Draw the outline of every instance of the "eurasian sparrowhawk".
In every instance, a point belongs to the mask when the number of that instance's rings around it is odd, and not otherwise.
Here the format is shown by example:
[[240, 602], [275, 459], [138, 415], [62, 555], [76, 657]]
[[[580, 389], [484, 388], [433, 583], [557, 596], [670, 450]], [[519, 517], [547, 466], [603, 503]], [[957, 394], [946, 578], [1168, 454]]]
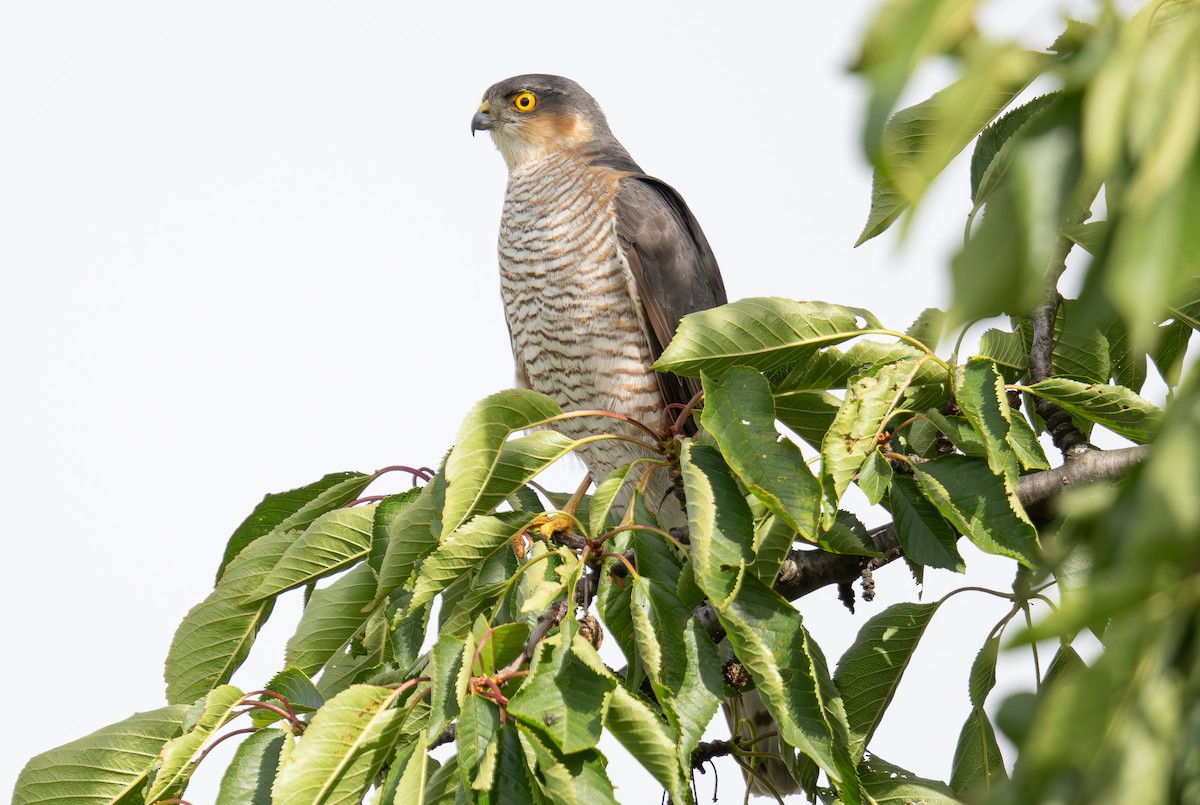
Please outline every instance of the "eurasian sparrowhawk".
[[[536, 74], [512, 77], [488, 88], [471, 124], [472, 132], [487, 130], [506, 161], [509, 176], [498, 237], [501, 287], [519, 384], [554, 398], [566, 410], [600, 409], [623, 414], [656, 428], [668, 404], [686, 404], [700, 388], [698, 380], [653, 372], [649, 368], [675, 334], [681, 316], [726, 303], [726, 295], [716, 259], [694, 215], [674, 188], [644, 173], [612, 133], [598, 103], [575, 82], [559, 76]], [[592, 477], [599, 481], [614, 469], [651, 454], [628, 441], [608, 440], [586, 444], [578, 451]], [[671, 484], [667, 471], [654, 472], [646, 499], [671, 526], [682, 520], [678, 508], [663, 504]], [[568, 436], [579, 439], [597, 430], [596, 420], [570, 419], [555, 425]], [[795, 787], [782, 767], [769, 773], [778, 787]], [[765, 711], [746, 713], [759, 726]], [[620, 430], [605, 422], [603, 430]]]

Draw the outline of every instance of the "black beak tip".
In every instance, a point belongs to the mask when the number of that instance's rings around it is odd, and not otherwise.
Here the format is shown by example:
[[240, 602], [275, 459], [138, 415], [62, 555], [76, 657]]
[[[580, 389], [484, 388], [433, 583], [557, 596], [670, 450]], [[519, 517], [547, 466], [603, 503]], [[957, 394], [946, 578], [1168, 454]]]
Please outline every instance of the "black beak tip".
[[472, 116], [471, 127], [472, 137], [477, 132], [490, 130], [493, 121], [491, 117], [481, 112], [477, 112]]

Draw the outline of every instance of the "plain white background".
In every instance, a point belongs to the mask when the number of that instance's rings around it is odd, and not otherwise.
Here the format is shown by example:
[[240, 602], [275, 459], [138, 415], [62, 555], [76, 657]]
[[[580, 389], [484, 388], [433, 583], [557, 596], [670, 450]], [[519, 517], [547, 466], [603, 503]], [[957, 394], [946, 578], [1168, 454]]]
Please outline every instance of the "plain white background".
[[[330, 471], [436, 463], [474, 400], [511, 384], [511, 360], [498, 294], [494, 243], [506, 172], [488, 137], [469, 137], [469, 120], [485, 87], [509, 75], [534, 71], [567, 74], [592, 91], [635, 160], [682, 191], [703, 225], [721, 263], [730, 297], [774, 295], [859, 304], [901, 330], [926, 306], [946, 304], [945, 267], [968, 207], [966, 173], [961, 163], [937, 187], [903, 247], [893, 233], [853, 250], [869, 201], [870, 175], [858, 152], [863, 89], [846, 70], [873, 4], [560, 3], [45, 2], [0, 5], [0, 419], [5, 583], [0, 588], [0, 686], [7, 694], [0, 790], [9, 790], [27, 757], [163, 702], [162, 662], [178, 620], [209, 591], [226, 538], [263, 495], [308, 483]], [[974, 652], [1004, 606], [978, 596], [963, 596], [939, 613], [871, 747], [880, 755], [925, 776], [947, 779], [952, 748], [967, 710], [966, 676]], [[832, 665], [870, 614], [921, 592], [899, 564], [878, 573], [879, 600], [848, 614], [830, 589], [802, 600], [800, 607]], [[1052, 41], [1068, 3], [1008, 0], [984, 5], [980, 24], [1039, 47]], [[277, 669], [300, 603], [291, 594], [282, 600], [236, 684], [257, 688]], [[621, 802], [658, 803], [662, 792], [615, 744], [605, 743]], [[1011, 566], [970, 552], [971, 581], [1004, 587]], [[211, 803], [227, 752], [208, 759], [188, 799]], [[1028, 656], [1017, 653], [1001, 666], [1005, 690], [1032, 687]], [[742, 800], [737, 770], [721, 765], [720, 801]], [[924, 596], [931, 601], [964, 579], [930, 572]], [[712, 796], [712, 773], [697, 779], [702, 801]], [[924, 75], [924, 93], [945, 77], [935, 68]], [[577, 468], [558, 475], [569, 488]]]

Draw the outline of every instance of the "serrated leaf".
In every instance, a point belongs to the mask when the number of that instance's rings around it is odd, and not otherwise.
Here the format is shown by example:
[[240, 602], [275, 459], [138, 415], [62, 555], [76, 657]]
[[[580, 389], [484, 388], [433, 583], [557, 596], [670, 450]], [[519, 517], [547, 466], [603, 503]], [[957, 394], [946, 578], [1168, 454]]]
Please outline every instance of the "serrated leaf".
[[247, 603], [274, 596], [286, 590], [313, 582], [320, 578], [343, 570], [366, 558], [371, 548], [376, 504], [358, 507], [337, 509], [320, 516], [289, 545], [279, 560], [259, 586], [247, 598]]
[[532, 758], [541, 777], [541, 784], [549, 800], [557, 805], [617, 805], [612, 784], [609, 780], [606, 769], [607, 761], [597, 750], [579, 753], [559, 759], [550, 751], [536, 734], [516, 721], [518, 736], [528, 758]]
[[1050, 469], [1050, 464], [1034, 430], [1027, 419], [1018, 412], [1012, 411], [1010, 419], [1010, 427], [1008, 435], [1008, 444], [1014, 452], [1021, 466], [1027, 470], [1039, 470]]
[[[773, 389], [778, 393], [800, 390], [823, 390], [847, 387], [854, 378], [876, 365], [893, 363], [908, 358], [917, 358], [923, 356], [925, 352], [906, 342], [886, 342], [864, 339], [856, 342], [843, 351], [835, 347], [827, 348], [796, 363], [783, 378], [773, 381]], [[934, 365], [926, 368], [918, 377], [916, 383], [936, 382], [944, 377], [944, 372]]]
[[352, 635], [363, 626], [367, 616], [362, 610], [373, 600], [377, 584], [375, 575], [368, 564], [360, 564], [326, 587], [315, 590], [306, 605], [294, 634], [288, 641], [285, 648], [285, 662], [307, 675], [315, 674], [332, 657], [347, 644]]
[[920, 490], [949, 521], [983, 551], [1013, 558], [1030, 567], [1037, 565], [1039, 551], [1037, 533], [1016, 497], [1015, 488], [991, 473], [986, 463], [979, 460], [952, 455], [945, 456], [914, 466]]
[[633, 694], [618, 686], [611, 691], [604, 708], [604, 725], [643, 767], [664, 787], [674, 803], [694, 803], [691, 792], [677, 753], [678, 736], [672, 728], [656, 716], [651, 709]]
[[463, 787], [467, 790], [485, 791], [492, 789], [496, 768], [496, 755], [499, 749], [498, 733], [501, 723], [500, 712], [496, 703], [469, 692], [464, 701], [456, 723], [456, 745], [458, 752], [458, 769]]
[[826, 391], [800, 391], [781, 393], [774, 395], [776, 418], [815, 449], [819, 450], [825, 434], [831, 426], [841, 406], [841, 400]]
[[954, 792], [959, 795], [981, 789], [989, 791], [1008, 778], [1002, 756], [989, 718], [980, 707], [974, 707], [962, 728], [953, 758], [950, 785]]
[[679, 763], [686, 768], [708, 724], [717, 711], [723, 688], [722, 665], [715, 646], [686, 606], [669, 587], [653, 579], [640, 577], [634, 579], [633, 619], [639, 651], [657, 698], [663, 705], [668, 722], [679, 736]]
[[529, 625], [520, 622], [503, 624], [489, 628], [484, 617], [479, 615], [474, 628], [477, 650], [474, 658], [475, 664], [471, 669], [472, 675], [493, 675], [520, 654], [529, 635]]
[[718, 377], [734, 365], [748, 366], [764, 373], [798, 361], [820, 349], [850, 339], [867, 328], [879, 328], [879, 322], [865, 310], [812, 301], [802, 302], [773, 297], [741, 299], [719, 307], [687, 315], [682, 319], [677, 333], [652, 368], [681, 375], [698, 376], [701, 371]]
[[1091, 384], [1060, 377], [1052, 377], [1030, 386], [1025, 386], [1023, 390], [1054, 402], [1074, 416], [1100, 425], [1139, 444], [1144, 444], [1154, 439], [1162, 422], [1162, 411], [1144, 398], [1125, 388], [1096, 383]]
[[429, 771], [431, 760], [426, 753], [427, 734], [425, 730], [421, 730], [412, 742], [398, 751], [395, 758], [390, 762], [387, 774], [380, 789], [376, 805], [425, 805], [425, 787], [428, 781]]
[[973, 707], [982, 709], [987, 696], [996, 683], [996, 667], [1000, 644], [1000, 639], [998, 635], [987, 639], [976, 656], [971, 668], [969, 682], [969, 696]]
[[403, 492], [388, 496], [378, 503], [374, 510], [375, 514], [372, 526], [372, 539], [368, 561], [377, 575], [380, 570], [392, 535], [391, 528], [402, 511], [415, 502], [422, 495], [422, 487], [413, 487]]
[[850, 755], [846, 716], [840, 694], [829, 675], [824, 657], [805, 629], [799, 612], [776, 592], [751, 575], [743, 579], [735, 597], [722, 609], [717, 609], [718, 616], [736, 655], [754, 680], [756, 688], [775, 720], [781, 738], [813, 759], [836, 784], [845, 804], [863, 802], [854, 763]]
[[939, 308], [930, 307], [924, 309], [910, 327], [906, 330], [905, 334], [921, 342], [930, 351], [936, 350], [939, 344], [947, 322], [947, 313]]
[[13, 793], [12, 805], [47, 805], [66, 802], [109, 803], [131, 802], [144, 789], [149, 773], [164, 745], [182, 732], [182, 720], [190, 706], [177, 704], [133, 715], [119, 722], [102, 728], [86, 736], [39, 754], [30, 759], [19, 774]]
[[511, 543], [530, 521], [530, 515], [524, 512], [510, 513], [491, 515], [479, 515], [445, 538], [433, 553], [424, 560], [416, 574], [410, 608], [418, 607], [431, 600], [451, 583], [480, 565], [497, 550]]
[[276, 802], [302, 802], [314, 805], [359, 803], [392, 750], [403, 726], [404, 711], [392, 706], [402, 694], [397, 689], [367, 685], [355, 685], [343, 691], [326, 703], [313, 718], [296, 747], [281, 767], [273, 788], [273, 797]]
[[977, 139], [971, 162], [970, 180], [972, 202], [977, 206], [981, 205], [994, 190], [1011, 162], [1013, 150], [1020, 144], [1020, 132], [1034, 120], [1060, 100], [1060, 93], [1051, 93], [1035, 98], [1027, 103], [1011, 109], [986, 128]]
[[696, 582], [715, 608], [722, 608], [734, 593], [742, 576], [742, 568], [752, 562], [754, 557], [750, 551], [754, 532], [752, 517], [728, 466], [719, 452], [714, 448], [690, 442], [685, 445], [681, 458], [681, 468], [688, 502], [691, 563], [696, 576]]
[[1028, 353], [1023, 339], [1019, 333], [1007, 332], [992, 328], [984, 332], [980, 338], [979, 355], [993, 361], [1000, 366], [1002, 373], [1007, 381], [1013, 382], [1028, 372]]
[[705, 398], [702, 425], [715, 439], [727, 463], [749, 491], [792, 528], [811, 539], [815, 533], [820, 516], [821, 500], [820, 484], [809, 469], [798, 447], [775, 430], [775, 409], [769, 385], [761, 373], [742, 367], [733, 367], [720, 379], [702, 375]]
[[231, 685], [222, 685], [209, 692], [207, 696], [195, 705], [185, 718], [183, 734], [168, 741], [163, 747], [155, 764], [145, 797], [146, 801], [152, 803], [164, 798], [180, 796], [186, 787], [195, 764], [196, 755], [217, 730], [237, 714], [235, 710], [244, 698], [243, 691]]
[[168, 700], [174, 702], [193, 702], [214, 688], [228, 681], [247, 655], [259, 630], [274, 606], [272, 597], [246, 604], [246, 596], [260, 585], [298, 534], [277, 530], [254, 541], [231, 562], [218, 585], [203, 601], [188, 612], [175, 632], [165, 665]]
[[312, 484], [285, 492], [267, 495], [238, 527], [228, 541], [217, 575], [218, 583], [228, 564], [251, 542], [275, 530], [290, 531], [307, 527], [315, 518], [326, 512], [340, 507], [356, 498], [376, 476], [353, 472], [330, 473]]
[[961, 805], [950, 787], [939, 781], [919, 777], [911, 772], [888, 763], [877, 756], [860, 764], [860, 776], [864, 788], [876, 805]]
[[913, 380], [927, 357], [901, 359], [895, 363], [873, 367], [857, 377], [848, 389], [846, 398], [822, 444], [823, 474], [830, 481], [835, 498], [840, 498], [869, 455], [876, 450], [889, 418], [897, 406], [901, 396]]
[[989, 467], [994, 475], [1005, 477], [1010, 484], [1015, 484], [1019, 473], [1018, 461], [1009, 444], [1010, 414], [1004, 382], [995, 364], [987, 359], [972, 358], [957, 372], [956, 399], [965, 416], [976, 432], [982, 436]]
[[855, 245], [859, 245], [884, 231], [908, 208], [918, 203], [931, 182], [970, 141], [1018, 95], [1023, 89], [1048, 63], [1045, 56], [1007, 45], [974, 48], [967, 51], [967, 69], [960, 79], [923, 102], [896, 112], [884, 127], [879, 158], [873, 175], [871, 208], [866, 224]]
[[905, 555], [910, 561], [921, 565], [948, 569], [957, 572], [965, 572], [965, 564], [956, 546], [958, 536], [930, 501], [919, 493], [915, 482], [911, 479], [896, 475], [892, 480], [889, 498], [897, 536]]
[[879, 451], [874, 451], [869, 457], [862, 467], [856, 480], [871, 505], [876, 505], [881, 501], [887, 492], [893, 475], [893, 470], [890, 464]]
[[541, 792], [540, 787], [532, 778], [519, 737], [516, 724], [510, 723], [501, 728], [498, 738], [497, 770], [494, 789], [490, 792], [494, 795], [496, 803], [530, 803], [530, 805], [541, 805], [546, 801]]
[[577, 646], [572, 642], [566, 643], [572, 648], [564, 649], [563, 645], [576, 628], [573, 621], [564, 620], [560, 634], [540, 642], [530, 663], [530, 673], [508, 705], [508, 713], [547, 738], [565, 755], [595, 747], [600, 738], [603, 703], [606, 696], [615, 684], [611, 678], [601, 675], [576, 653]]
[[239, 744], [222, 779], [215, 805], [271, 805], [271, 787], [292, 735], [282, 729], [261, 729], [249, 736]]
[[441, 536], [443, 540], [475, 515], [487, 511], [525, 483], [528, 478], [512, 486], [489, 506], [488, 493], [496, 488], [493, 483], [508, 487], [512, 472], [523, 474], [501, 460], [501, 454], [510, 435], [563, 413], [560, 406], [550, 398], [527, 389], [510, 389], [490, 395], [474, 405], [461, 425], [453, 447], [446, 461], [445, 474], [447, 485]]
[[462, 637], [442, 634], [431, 649], [430, 685], [431, 691], [429, 696], [430, 714], [427, 728], [430, 735], [437, 736], [448, 726], [459, 713], [459, 698], [463, 692], [459, 683], [465, 678], [464, 658], [465, 646]]
[[[441, 512], [445, 499], [446, 483], [444, 475], [440, 472], [423, 487], [415, 500], [399, 510], [387, 509], [376, 518], [375, 531], [379, 538], [386, 539], [386, 548], [378, 571], [379, 581], [376, 600], [381, 601], [394, 590], [408, 583], [417, 564], [438, 546], [442, 522]], [[385, 514], [394, 514], [390, 519], [385, 519]]]
[[598, 539], [607, 529], [610, 517], [610, 513], [619, 515], [624, 513], [611, 512], [630, 471], [632, 465], [625, 465], [609, 473], [597, 486], [589, 508], [589, 529], [593, 539]]
[[914, 651], [939, 604], [900, 603], [892, 606], [869, 619], [861, 628], [853, 643], [842, 656], [832, 679], [842, 696], [849, 732], [849, 752], [855, 762], [861, 761], [868, 743], [891, 701]]

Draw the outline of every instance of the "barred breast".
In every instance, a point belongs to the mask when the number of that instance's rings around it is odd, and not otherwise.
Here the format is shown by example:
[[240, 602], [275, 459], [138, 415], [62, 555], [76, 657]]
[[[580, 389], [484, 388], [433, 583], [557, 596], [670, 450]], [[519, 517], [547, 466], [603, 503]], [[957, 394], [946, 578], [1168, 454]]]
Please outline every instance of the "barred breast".
[[[650, 367], [653, 358], [637, 307], [633, 282], [620, 252], [614, 221], [618, 174], [610, 170], [589, 168], [564, 155], [560, 154], [516, 167], [509, 178], [499, 239], [501, 290], [518, 373], [532, 389], [553, 398], [566, 410], [605, 409], [628, 415], [657, 430], [664, 402]], [[615, 468], [651, 454], [630, 442], [607, 440], [584, 445], [579, 452], [596, 482]], [[647, 440], [646, 434], [617, 422], [589, 417], [566, 421], [555, 427], [574, 439], [600, 432], [617, 432]]]

